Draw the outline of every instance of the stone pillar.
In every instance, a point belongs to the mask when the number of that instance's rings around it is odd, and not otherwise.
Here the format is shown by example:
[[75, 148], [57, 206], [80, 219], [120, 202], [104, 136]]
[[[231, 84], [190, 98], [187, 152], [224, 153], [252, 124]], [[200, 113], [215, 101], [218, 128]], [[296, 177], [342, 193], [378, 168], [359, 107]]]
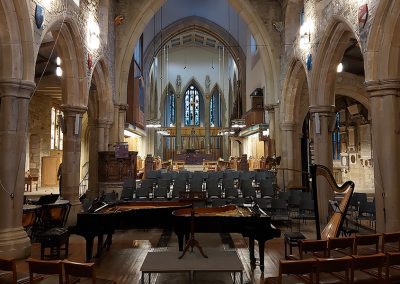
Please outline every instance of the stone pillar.
[[94, 119], [89, 118], [88, 126], [89, 130], [89, 181], [87, 193], [86, 193], [89, 198], [94, 198], [98, 197], [98, 140], [99, 142], [98, 135], [98, 131], [97, 133], [98, 125]]
[[110, 149], [110, 134], [112, 122], [110, 121], [106, 121], [105, 125], [104, 136], [104, 151], [109, 151]]
[[274, 153], [277, 157], [282, 155], [282, 151], [281, 146], [282, 146], [281, 139], [280, 122], [279, 115], [280, 111], [279, 104], [275, 104], [277, 105], [273, 105], [273, 115], [271, 116], [273, 121], [271, 122], [272, 128], [273, 126], [272, 132], [270, 129], [270, 133], [272, 133], [272, 145]]
[[28, 129], [28, 109], [31, 94], [35, 86], [34, 82], [11, 79], [6, 80], [2, 79], [0, 82], [0, 96], [1, 100], [0, 111], [0, 205], [0, 257], [6, 257], [23, 258], [29, 256], [31, 245], [26, 233], [22, 226], [22, 212], [24, 193], [24, 177], [26, 157], [26, 145]]
[[372, 120], [372, 138], [374, 170], [376, 210], [376, 221], [377, 231], [382, 232], [392, 232], [400, 230], [400, 176], [399, 172], [400, 150], [400, 81], [388, 80], [386, 81], [371, 81], [366, 83], [367, 91], [370, 96], [370, 112]]
[[[332, 136], [332, 124], [334, 124], [336, 118], [334, 113], [335, 107], [333, 106], [310, 106], [310, 113], [312, 117], [314, 132], [313, 142], [314, 148], [314, 159], [316, 164], [324, 165], [332, 171], [333, 167]], [[323, 224], [327, 222], [329, 207], [329, 200], [333, 200], [334, 194], [333, 190], [329, 185], [324, 177], [319, 177], [317, 180], [318, 190], [317, 194], [320, 220]]]
[[276, 105], [267, 105], [265, 108], [265, 109], [268, 113], [268, 117], [269, 121], [268, 120], [269, 134], [269, 142], [268, 153], [265, 153], [266, 156], [271, 156], [271, 157], [275, 154], [276, 154], [275, 144], [276, 138], [275, 117], [275, 109]]
[[287, 187], [288, 183], [293, 182], [294, 178], [294, 172], [292, 171], [294, 168], [294, 144], [295, 146], [294, 139], [295, 135], [294, 134], [296, 124], [293, 122], [284, 122], [281, 124], [282, 136], [282, 152], [284, 164], [284, 167], [289, 169], [284, 171], [285, 178], [284, 182]]
[[176, 130], [176, 144], [175, 142], [176, 153], [180, 155], [182, 147], [181, 142], [182, 138], [181, 133], [181, 128], [182, 108], [182, 95], [181, 93], [177, 93], [176, 98], [176, 109], [175, 107], [176, 112], [176, 116], [175, 121], [176, 119], [176, 126], [175, 124]]
[[119, 143], [119, 105], [114, 105], [114, 114], [113, 121], [111, 125], [110, 133], [110, 137], [109, 144], [111, 144], [114, 146], [118, 141]]
[[126, 112], [128, 108], [128, 105], [126, 104], [122, 104], [124, 105], [119, 105], [118, 120], [118, 141], [116, 142], [123, 142], [124, 140], [124, 132], [125, 126]]
[[64, 114], [65, 130], [63, 144], [62, 184], [62, 197], [70, 201], [72, 205], [68, 220], [68, 225], [72, 225], [76, 224], [76, 216], [81, 208], [81, 204], [79, 200], [80, 169], [81, 145], [82, 116], [86, 111], [86, 107], [66, 105], [61, 105], [61, 108]]
[[205, 96], [205, 119], [204, 123], [205, 127], [205, 143], [206, 153], [209, 154], [210, 154], [210, 100], [211, 98], [210, 93], [206, 93]]

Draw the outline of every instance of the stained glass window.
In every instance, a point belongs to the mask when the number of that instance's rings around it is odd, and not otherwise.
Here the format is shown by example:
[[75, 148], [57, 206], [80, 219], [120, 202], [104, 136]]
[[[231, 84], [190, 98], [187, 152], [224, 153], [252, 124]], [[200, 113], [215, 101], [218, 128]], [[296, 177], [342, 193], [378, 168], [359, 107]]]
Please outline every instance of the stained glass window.
[[195, 86], [191, 85], [187, 90], [185, 94], [185, 102], [184, 106], [185, 112], [185, 125], [188, 126], [199, 126], [200, 124], [200, 100], [199, 93]]

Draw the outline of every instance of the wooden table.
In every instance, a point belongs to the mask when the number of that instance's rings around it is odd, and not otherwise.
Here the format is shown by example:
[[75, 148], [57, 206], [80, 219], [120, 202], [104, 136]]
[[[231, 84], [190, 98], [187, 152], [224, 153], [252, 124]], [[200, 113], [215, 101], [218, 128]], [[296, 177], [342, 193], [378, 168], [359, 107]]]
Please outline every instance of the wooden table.
[[236, 251], [227, 251], [204, 248], [205, 251], [209, 258], [204, 258], [196, 249], [192, 252], [188, 253], [181, 259], [178, 258], [182, 253], [177, 251], [155, 252], [149, 252], [146, 257], [140, 269], [142, 276], [141, 283], [144, 284], [144, 277], [146, 273], [149, 275], [149, 282], [150, 284], [151, 273], [170, 273], [185, 272], [190, 273], [190, 278], [192, 281], [192, 276], [194, 272], [234, 272], [234, 282], [236, 282], [236, 273], [240, 273], [240, 283], [243, 284], [243, 273], [244, 267], [238, 256]]
[[32, 190], [32, 182], [36, 182], [36, 192], [38, 189], [38, 178], [37, 176], [33, 176], [29, 175], [28, 177], [25, 177], [25, 191], [27, 191], [31, 192]]

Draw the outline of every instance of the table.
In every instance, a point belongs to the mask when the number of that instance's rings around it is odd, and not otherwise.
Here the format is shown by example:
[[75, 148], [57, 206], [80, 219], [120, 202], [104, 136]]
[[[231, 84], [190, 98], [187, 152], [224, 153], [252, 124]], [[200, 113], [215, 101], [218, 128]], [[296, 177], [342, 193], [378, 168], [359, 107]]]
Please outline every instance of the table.
[[36, 192], [38, 189], [38, 178], [37, 176], [33, 176], [29, 175], [28, 177], [25, 177], [25, 191], [27, 191], [31, 192], [32, 190], [32, 182], [36, 182]]
[[194, 272], [234, 272], [234, 282], [236, 282], [236, 273], [240, 273], [240, 283], [243, 283], [243, 265], [238, 256], [236, 251], [226, 251], [214, 249], [207, 249], [206, 247], [205, 251], [208, 257], [209, 258], [204, 258], [196, 248], [193, 252], [188, 253], [180, 260], [181, 252], [176, 251], [154, 252], [149, 252], [146, 257], [140, 269], [142, 273], [142, 283], [144, 283], [144, 277], [146, 273], [149, 275], [149, 282], [150, 284], [151, 273], [167, 273], [186, 272], [190, 273], [190, 278]]

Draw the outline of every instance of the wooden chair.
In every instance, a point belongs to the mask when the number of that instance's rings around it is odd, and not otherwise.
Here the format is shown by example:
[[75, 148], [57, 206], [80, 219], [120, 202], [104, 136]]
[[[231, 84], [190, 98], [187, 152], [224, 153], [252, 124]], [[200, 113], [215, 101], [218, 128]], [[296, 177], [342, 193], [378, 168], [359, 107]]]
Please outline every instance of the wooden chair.
[[329, 238], [328, 241], [328, 254], [329, 258], [333, 258], [342, 257], [348, 255], [348, 256], [353, 254], [354, 245], [355, 239], [354, 237], [339, 237], [337, 238]]
[[278, 282], [279, 284], [284, 283], [293, 283], [290, 281], [298, 281], [294, 283], [313, 283], [314, 273], [316, 264], [316, 260], [309, 259], [307, 260], [297, 260], [291, 261], [281, 260], [279, 266], [279, 271]]
[[0, 259], [0, 283], [4, 283], [6, 284], [10, 283], [15, 284], [17, 283], [17, 279], [16, 264], [14, 259], [2, 259], [4, 258]]
[[[97, 278], [95, 270], [94, 263], [82, 263], [72, 262], [64, 259], [63, 263], [66, 277], [66, 284], [76, 283], [77, 278], [79, 278], [78, 282], [82, 284], [90, 284], [88, 283], [97, 284], [112, 284], [116, 283], [115, 281], [106, 279]], [[71, 282], [71, 276], [74, 278]]]
[[400, 263], [400, 252], [389, 252], [386, 254], [387, 258], [387, 259], [385, 271], [385, 279], [386, 283], [400, 283], [400, 271], [399, 267]]
[[352, 262], [352, 257], [348, 256], [340, 258], [330, 258], [324, 259], [318, 258], [316, 268], [316, 283], [323, 284], [350, 283], [350, 270]]
[[357, 235], [355, 236], [354, 247], [353, 253], [356, 255], [366, 255], [375, 254], [379, 252], [379, 243], [381, 234], [370, 234], [368, 235]]
[[300, 259], [303, 259], [313, 257], [311, 258], [317, 257], [321, 257], [326, 258], [328, 254], [327, 249], [327, 241], [325, 240], [300, 240], [299, 243], [299, 255]]
[[[26, 260], [29, 267], [29, 278], [30, 284], [54, 284], [56, 283], [63, 284], [62, 267], [62, 262], [59, 260], [37, 260], [30, 258]], [[35, 274], [46, 275], [42, 280], [36, 281]]]
[[400, 232], [395, 232], [393, 233], [383, 233], [382, 236], [382, 244], [381, 251], [384, 253], [389, 252], [387, 251], [396, 252], [400, 252]]
[[355, 284], [360, 283], [383, 283], [384, 281], [382, 274], [382, 269], [385, 265], [386, 257], [384, 253], [378, 253], [373, 255], [361, 255], [363, 256], [356, 255], [352, 256], [353, 258], [352, 264], [350, 281]]

